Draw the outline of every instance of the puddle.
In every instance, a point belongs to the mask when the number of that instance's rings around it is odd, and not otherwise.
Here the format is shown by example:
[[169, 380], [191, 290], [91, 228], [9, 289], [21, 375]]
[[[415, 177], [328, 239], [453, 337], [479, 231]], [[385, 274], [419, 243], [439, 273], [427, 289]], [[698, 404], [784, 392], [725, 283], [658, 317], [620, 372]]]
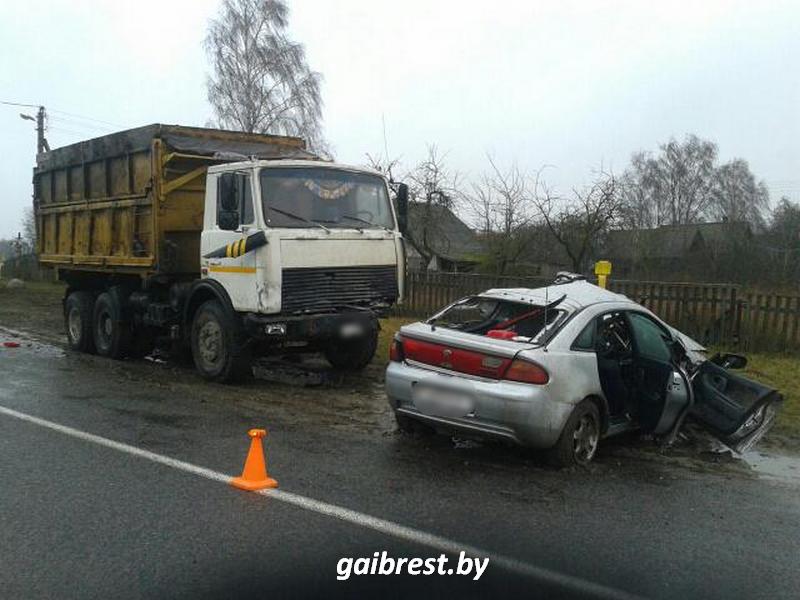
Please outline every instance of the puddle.
[[[64, 350], [51, 343], [42, 340], [26, 332], [4, 327], [0, 327], [0, 351], [5, 351], [12, 352], [24, 349], [31, 349], [39, 353], [51, 356], [66, 356]], [[6, 347], [2, 346], [2, 342], [10, 342], [19, 344], [19, 347]]]
[[779, 480], [796, 484], [800, 484], [800, 457], [784, 455], [776, 455], [770, 454], [757, 450], [751, 450], [741, 455], [741, 459], [758, 475], [766, 478]]

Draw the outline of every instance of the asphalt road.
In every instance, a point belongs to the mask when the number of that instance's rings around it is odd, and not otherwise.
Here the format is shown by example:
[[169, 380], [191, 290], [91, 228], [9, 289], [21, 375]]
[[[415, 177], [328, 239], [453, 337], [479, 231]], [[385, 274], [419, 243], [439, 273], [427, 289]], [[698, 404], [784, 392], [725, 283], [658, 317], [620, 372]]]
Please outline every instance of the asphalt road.
[[[405, 437], [386, 427], [366, 427], [337, 404], [328, 403], [325, 386], [290, 402], [291, 388], [259, 381], [235, 388], [201, 384], [193, 374], [146, 362], [118, 363], [66, 352], [50, 344], [27, 341], [18, 349], [0, 349], [0, 407], [224, 474], [238, 475], [247, 449], [247, 428], [268, 427], [268, 462], [281, 490], [413, 529], [419, 537], [403, 537], [271, 497], [239, 491], [216, 481], [0, 412], [0, 596], [12, 598], [294, 597], [382, 595], [392, 597], [456, 594], [469, 598], [499, 593], [547, 597], [591, 596], [594, 584], [614, 593], [660, 598], [796, 598], [800, 592], [800, 490], [789, 483], [759, 479], [737, 465], [704, 464], [617, 444], [608, 445], [591, 469], [562, 472], [547, 469], [530, 453], [498, 446]], [[510, 559], [490, 563], [480, 582], [464, 576], [365, 576], [336, 581], [336, 564], [341, 557], [368, 557], [385, 549], [392, 557], [438, 557], [441, 552], [424, 535], [431, 535]], [[373, 411], [383, 419], [376, 390]]]

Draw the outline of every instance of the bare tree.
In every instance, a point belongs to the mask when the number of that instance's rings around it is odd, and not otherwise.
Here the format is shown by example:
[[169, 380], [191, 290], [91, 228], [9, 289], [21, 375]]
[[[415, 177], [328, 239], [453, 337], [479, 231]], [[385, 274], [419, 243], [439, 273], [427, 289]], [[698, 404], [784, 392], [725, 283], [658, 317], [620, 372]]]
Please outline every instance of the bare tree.
[[427, 266], [438, 252], [448, 252], [449, 242], [444, 226], [446, 211], [452, 211], [462, 196], [461, 187], [462, 183], [460, 174], [450, 169], [446, 162], [446, 153], [442, 153], [434, 143], [427, 146], [427, 156], [414, 167], [404, 178], [409, 186], [409, 196], [413, 203], [411, 216], [412, 222], [408, 233]]
[[365, 155], [367, 160], [366, 165], [371, 168], [382, 173], [391, 179], [394, 172], [398, 170], [400, 167], [401, 162], [399, 157], [391, 158], [382, 154], [374, 154], [366, 153]]
[[603, 234], [610, 229], [619, 216], [622, 204], [618, 183], [613, 174], [601, 172], [593, 183], [584, 189], [573, 189], [571, 198], [565, 199], [552, 194], [548, 189], [544, 188], [543, 193], [535, 198], [535, 204], [546, 226], [557, 243], [561, 245], [571, 261], [573, 271], [580, 273], [586, 269], [588, 260]]
[[506, 170], [500, 169], [493, 157], [487, 156], [491, 170], [482, 176], [480, 182], [473, 185], [468, 200], [472, 212], [479, 226], [489, 257], [489, 268], [499, 275], [504, 275], [525, 251], [531, 240], [528, 229], [532, 222], [534, 214], [532, 200], [538, 185], [538, 172], [531, 183], [514, 163]]
[[766, 249], [770, 257], [768, 268], [773, 271], [780, 283], [797, 283], [800, 279], [800, 204], [791, 202], [788, 198], [783, 197], [773, 212], [766, 238], [770, 244]]
[[746, 221], [761, 231], [765, 226], [765, 215], [769, 208], [769, 191], [764, 181], [757, 182], [746, 161], [742, 159], [735, 159], [716, 168], [709, 210], [709, 217], [719, 221]]
[[36, 250], [37, 236], [36, 223], [34, 211], [32, 207], [27, 207], [25, 210], [22, 222], [22, 238], [25, 245], [25, 252], [33, 252]]
[[674, 139], [660, 146], [659, 152], [655, 157], [641, 151], [633, 155], [630, 167], [623, 176], [621, 185], [624, 202], [621, 216], [626, 226], [633, 228], [650, 228], [665, 225], [694, 223], [703, 220], [712, 202], [712, 193], [715, 183], [715, 162], [717, 158], [717, 145], [690, 134], [682, 143]]
[[286, 33], [289, 9], [283, 0], [223, 0], [220, 14], [209, 23], [205, 46], [213, 66], [213, 74], [207, 80], [208, 97], [215, 114], [217, 126], [249, 132], [291, 135], [305, 138], [312, 150], [327, 152], [322, 133], [322, 103], [320, 91], [321, 75], [308, 67], [303, 46], [289, 39]]

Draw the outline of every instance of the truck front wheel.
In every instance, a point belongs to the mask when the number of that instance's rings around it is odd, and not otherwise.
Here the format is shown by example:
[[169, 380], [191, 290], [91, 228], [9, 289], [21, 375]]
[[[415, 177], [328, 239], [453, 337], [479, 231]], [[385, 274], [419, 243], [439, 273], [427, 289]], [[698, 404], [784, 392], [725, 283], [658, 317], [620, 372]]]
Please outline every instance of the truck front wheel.
[[252, 374], [252, 361], [246, 336], [234, 315], [230, 315], [217, 300], [209, 300], [199, 307], [192, 322], [191, 333], [191, 347], [195, 366], [204, 378], [212, 381], [223, 382], [238, 381]]
[[123, 359], [127, 355], [130, 345], [132, 333], [130, 323], [125, 320], [120, 295], [113, 290], [102, 293], [97, 298], [94, 305], [93, 320], [93, 337], [96, 350], [99, 355], [119, 360]]
[[350, 340], [337, 340], [329, 343], [323, 352], [325, 357], [331, 364], [335, 368], [340, 370], [353, 371], [360, 370], [367, 366], [374, 356], [377, 347], [378, 333], [376, 328], [364, 336]]
[[95, 349], [92, 330], [94, 297], [90, 291], [77, 291], [69, 294], [64, 305], [65, 326], [69, 347], [74, 350], [89, 353], [93, 353]]

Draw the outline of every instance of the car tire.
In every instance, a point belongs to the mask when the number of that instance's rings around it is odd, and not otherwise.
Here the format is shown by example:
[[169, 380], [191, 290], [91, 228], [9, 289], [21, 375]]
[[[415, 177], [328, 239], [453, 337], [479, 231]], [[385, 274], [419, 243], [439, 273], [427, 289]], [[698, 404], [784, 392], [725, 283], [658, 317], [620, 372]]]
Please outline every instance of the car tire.
[[378, 339], [378, 329], [374, 329], [366, 335], [354, 340], [338, 340], [330, 343], [324, 348], [323, 353], [328, 362], [336, 369], [346, 371], [358, 371], [366, 367], [371, 361], [376, 351]]
[[69, 348], [86, 353], [94, 353], [95, 349], [93, 337], [93, 320], [94, 298], [93, 293], [86, 291], [76, 291], [68, 294], [64, 306], [65, 329]]
[[551, 464], [560, 468], [589, 464], [595, 455], [599, 444], [601, 426], [600, 415], [597, 406], [590, 400], [585, 400], [576, 406], [566, 423], [556, 444], [548, 450], [548, 457]]
[[97, 354], [113, 359], [120, 360], [127, 356], [130, 345], [132, 332], [130, 324], [124, 317], [122, 302], [120, 295], [117, 291], [112, 289], [99, 295], [95, 301], [92, 322], [94, 343]]
[[252, 375], [252, 358], [247, 337], [237, 317], [230, 314], [217, 300], [209, 300], [200, 306], [194, 316], [191, 328], [191, 348], [195, 366], [202, 376], [209, 381], [230, 383], [244, 380]]

